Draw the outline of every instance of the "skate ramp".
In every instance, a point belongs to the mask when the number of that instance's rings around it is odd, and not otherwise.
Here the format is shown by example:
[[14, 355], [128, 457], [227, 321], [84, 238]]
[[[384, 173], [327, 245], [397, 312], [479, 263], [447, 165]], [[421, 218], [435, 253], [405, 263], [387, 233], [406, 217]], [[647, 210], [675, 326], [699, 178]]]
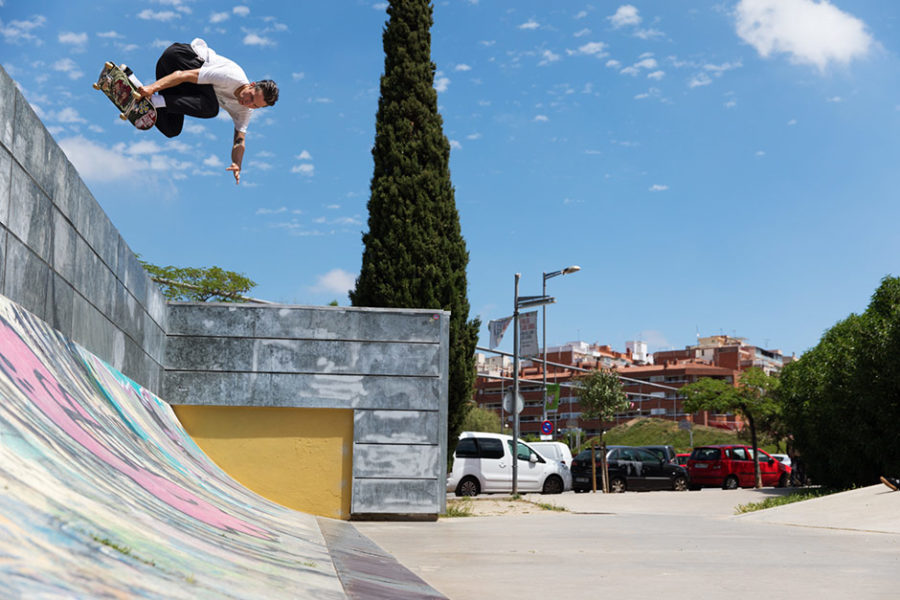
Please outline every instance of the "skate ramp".
[[168, 405], [6, 298], [0, 295], [0, 579], [5, 597], [214, 598], [344, 598], [342, 586], [315, 518], [279, 506], [241, 487], [210, 461], [183, 430]]

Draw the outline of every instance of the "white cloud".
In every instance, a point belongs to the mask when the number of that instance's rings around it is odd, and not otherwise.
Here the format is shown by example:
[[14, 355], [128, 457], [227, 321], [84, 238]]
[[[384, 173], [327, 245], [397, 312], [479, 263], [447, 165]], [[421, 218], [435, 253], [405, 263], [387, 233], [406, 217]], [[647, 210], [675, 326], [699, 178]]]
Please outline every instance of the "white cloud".
[[518, 26], [518, 29], [527, 30], [534, 30], [539, 28], [540, 24], [536, 21], [532, 19], [528, 19], [530, 20]]
[[211, 155], [201, 162], [206, 166], [212, 168], [224, 167], [225, 166], [222, 160], [216, 155]]
[[123, 155], [123, 153], [99, 145], [80, 136], [61, 140], [59, 144], [82, 178], [89, 182], [106, 182], [132, 179], [145, 173], [149, 166], [147, 162]]
[[292, 168], [291, 172], [299, 174], [305, 177], [313, 177], [315, 168], [312, 164], [305, 163], [296, 166]]
[[700, 87], [709, 85], [712, 83], [712, 79], [705, 73], [698, 73], [689, 81], [688, 86], [692, 88]]
[[137, 14], [137, 17], [143, 20], [152, 20], [156, 21], [167, 22], [180, 17], [181, 16], [172, 11], [154, 11], [150, 9], [146, 9]]
[[613, 16], [606, 17], [616, 29], [629, 25], [637, 25], [642, 21], [637, 8], [631, 5], [621, 5]]
[[291, 74], [293, 81], [299, 81], [305, 78], [305, 73], [303, 72], [295, 72]]
[[664, 33], [658, 30], [651, 28], [645, 29], [638, 30], [634, 33], [635, 37], [645, 40], [653, 39], [662, 37], [666, 37]]
[[472, 70], [470, 66], [466, 64], [457, 64], [454, 69], [456, 71], [463, 71], [463, 72]]
[[853, 59], [866, 57], [874, 43], [863, 21], [837, 8], [827, 0], [741, 0], [736, 8], [736, 32], [746, 42], [753, 46], [764, 59], [775, 53], [786, 53], [793, 63], [813, 65], [822, 71], [832, 62], [847, 64]]
[[60, 110], [56, 115], [56, 120], [62, 123], [86, 123], [87, 121], [79, 115], [79, 114], [73, 107], [67, 107]]
[[536, 115], [533, 120], [535, 122], [548, 122], [549, 118], [545, 115]]
[[826, 99], [827, 102], [832, 103], [841, 103], [843, 102], [843, 98], [839, 96], [834, 96]]
[[542, 60], [537, 64], [540, 66], [544, 66], [560, 60], [560, 55], [556, 54], [549, 50], [544, 50], [542, 53]]
[[341, 269], [337, 268], [331, 270], [323, 275], [317, 276], [315, 285], [309, 289], [315, 293], [328, 293], [346, 295], [355, 285], [355, 275]]
[[313, 160], [311, 155], [308, 151], [304, 149], [297, 157], [296, 155], [296, 159], [303, 161], [309, 161]]
[[387, 2], [379, 2], [381, 3], [376, 3], [372, 5], [373, 9], [381, 11], [386, 10], [389, 5]]
[[621, 66], [621, 62], [617, 60], [613, 59], [609, 59], [605, 64], [606, 67], [617, 69]]
[[434, 88], [437, 92], [441, 93], [446, 91], [449, 87], [451, 80], [445, 76], [442, 76], [441, 72], [437, 72], [434, 82]]
[[122, 39], [124, 36], [115, 31], [110, 31], [106, 32], [101, 32], [96, 34], [98, 38], [113, 39]]
[[649, 69], [655, 69], [658, 65], [657, 61], [652, 58], [646, 58], [634, 64], [635, 67]]
[[458, 149], [456, 150], [462, 149], [462, 146], [460, 142], [456, 140], [452, 139], [448, 140], [451, 149]]
[[578, 20], [582, 19], [588, 16], [588, 15], [587, 11], [583, 10], [578, 13], [573, 17], [577, 20]]
[[607, 48], [607, 44], [600, 42], [589, 42], [579, 47], [577, 51], [580, 54], [602, 57], [606, 56], [605, 49]]
[[650, 192], [658, 192], [665, 191], [669, 189], [668, 185], [653, 184], [649, 189]]
[[466, 138], [468, 140], [472, 140], [472, 141], [480, 139], [483, 137], [481, 133], [478, 132], [467, 135]]
[[758, 157], [763, 157], [766, 155], [765, 151], [760, 150], [755, 152], [755, 156]]
[[262, 208], [258, 209], [255, 213], [257, 215], [270, 215], [279, 214], [287, 212], [287, 208], [283, 206], [276, 209], [272, 209]]
[[43, 26], [47, 19], [41, 15], [37, 15], [28, 20], [14, 20], [5, 24], [0, 20], [0, 33], [6, 42], [11, 43], [29, 42], [38, 45], [44, 43], [34, 35], [32, 31]]
[[79, 69], [77, 65], [71, 58], [65, 58], [55, 62], [52, 66], [53, 70], [62, 72], [67, 74], [70, 79], [78, 79], [85, 74]]
[[[787, 122], [788, 127], [789, 126], [794, 126], [797, 124], [797, 120], [796, 119], [792, 119]], [[900, 108], [899, 106], [898, 108]]]
[[230, 18], [230, 14], [227, 12], [220, 12], [218, 13], [213, 13], [210, 17], [210, 23], [215, 24], [223, 22]]
[[584, 36], [592, 34], [592, 30], [587, 28], [584, 28], [573, 34], [573, 37], [579, 38]]
[[268, 38], [259, 35], [255, 33], [249, 33], [244, 37], [243, 42], [245, 45], [256, 46], [273, 46], [275, 43]]
[[70, 44], [74, 46], [83, 46], [87, 43], [88, 39], [87, 33], [61, 32], [58, 36], [58, 42], [65, 44]]
[[665, 76], [665, 72], [661, 70], [659, 70], [649, 73], [648, 72], [647, 78], [656, 80], [660, 80]]
[[232, 10], [233, 14], [238, 15], [236, 16], [244, 17], [248, 16], [250, 12], [250, 8], [246, 6], [235, 6]]

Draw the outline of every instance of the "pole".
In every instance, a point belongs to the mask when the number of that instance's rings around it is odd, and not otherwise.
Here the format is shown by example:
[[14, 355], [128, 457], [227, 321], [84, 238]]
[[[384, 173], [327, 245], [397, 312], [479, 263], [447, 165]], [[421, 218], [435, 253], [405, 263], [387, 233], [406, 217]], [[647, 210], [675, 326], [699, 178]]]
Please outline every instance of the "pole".
[[516, 495], [518, 492], [517, 486], [518, 482], [518, 450], [519, 428], [519, 414], [517, 408], [519, 393], [519, 282], [521, 274], [516, 272], [515, 276], [514, 299], [514, 340], [513, 345], [514, 375], [513, 398], [511, 403], [513, 415], [512, 471], [512, 494]]
[[[542, 374], [543, 372], [543, 391], [542, 414], [542, 422], [547, 420], [547, 357], [546, 334], [546, 305], [542, 305], [542, 335], [543, 357]], [[546, 272], [542, 272], [542, 296], [546, 297], [546, 280], [547, 282]]]

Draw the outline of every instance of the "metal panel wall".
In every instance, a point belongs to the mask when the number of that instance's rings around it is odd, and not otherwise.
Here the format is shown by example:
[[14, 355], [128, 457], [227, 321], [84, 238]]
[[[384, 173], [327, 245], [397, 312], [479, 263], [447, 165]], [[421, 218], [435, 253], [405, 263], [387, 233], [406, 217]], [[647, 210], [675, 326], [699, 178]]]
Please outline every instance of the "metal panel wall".
[[169, 303], [163, 398], [175, 405], [306, 407], [354, 409], [353, 475], [351, 516], [421, 515], [435, 516], [444, 510], [446, 470], [446, 429], [449, 317], [446, 311], [192, 303]]

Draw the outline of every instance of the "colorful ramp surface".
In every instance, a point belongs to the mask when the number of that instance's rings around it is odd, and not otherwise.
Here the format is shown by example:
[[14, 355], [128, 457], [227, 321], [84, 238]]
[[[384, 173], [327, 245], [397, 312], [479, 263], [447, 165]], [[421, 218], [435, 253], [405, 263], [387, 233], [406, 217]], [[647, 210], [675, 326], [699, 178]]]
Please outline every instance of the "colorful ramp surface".
[[342, 586], [315, 518], [277, 505], [243, 488], [209, 460], [184, 431], [167, 404], [4, 297], [0, 295], [0, 596], [30, 598], [345, 598]]

